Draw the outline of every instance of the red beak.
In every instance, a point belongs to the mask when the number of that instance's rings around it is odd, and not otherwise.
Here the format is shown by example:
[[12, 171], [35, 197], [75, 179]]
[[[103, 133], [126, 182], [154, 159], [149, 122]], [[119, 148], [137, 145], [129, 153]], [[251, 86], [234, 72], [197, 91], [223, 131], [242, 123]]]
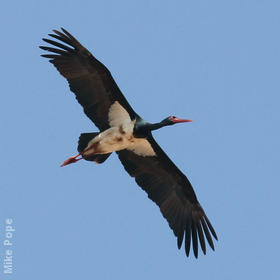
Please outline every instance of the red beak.
[[192, 122], [192, 120], [186, 119], [173, 118], [173, 122], [176, 123], [188, 122]]

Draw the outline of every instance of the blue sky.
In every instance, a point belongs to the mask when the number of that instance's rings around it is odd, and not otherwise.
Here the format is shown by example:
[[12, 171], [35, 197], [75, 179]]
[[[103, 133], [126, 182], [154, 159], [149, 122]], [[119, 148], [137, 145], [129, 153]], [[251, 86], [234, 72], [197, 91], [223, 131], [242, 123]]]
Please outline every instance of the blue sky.
[[[1, 47], [1, 129], [0, 238], [0, 279], [172, 279], [275, 279], [279, 278], [279, 165], [279, 102], [280, 28], [279, 1], [158, 1], [47, 1], [3, 2], [0, 13]], [[191, 181], [199, 199], [219, 236], [215, 252], [210, 251], [204, 256], [186, 258], [183, 250], [176, 249], [176, 240], [158, 208], [125, 172], [116, 156], [112, 156], [102, 165], [81, 162], [62, 168], [58, 167], [64, 160], [76, 152], [77, 140], [81, 132], [97, 131], [90, 121], [86, 118], [64, 80], [47, 60], [40, 57], [41, 38], [61, 26], [71, 32], [100, 60], [109, 68], [119, 86], [131, 104], [142, 117], [154, 123], [169, 115], [194, 119], [194, 123], [161, 129], [153, 135], [171, 158]], [[12, 218], [15, 231], [13, 237], [13, 275], [3, 275], [5, 221]]]

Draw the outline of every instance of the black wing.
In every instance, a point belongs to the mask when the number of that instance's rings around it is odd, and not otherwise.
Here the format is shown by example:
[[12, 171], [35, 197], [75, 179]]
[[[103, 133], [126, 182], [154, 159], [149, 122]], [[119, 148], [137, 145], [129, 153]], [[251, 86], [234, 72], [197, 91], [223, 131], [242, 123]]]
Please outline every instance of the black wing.
[[100, 62], [85, 48], [68, 32], [65, 29], [61, 28], [63, 32], [53, 30], [55, 34], [50, 34], [48, 35], [60, 41], [56, 41], [47, 39], [42, 39], [46, 42], [52, 45], [52, 47], [40, 46], [40, 48], [50, 52], [50, 54], [45, 54], [41, 56], [51, 59], [49, 60], [68, 81], [71, 91], [74, 92], [79, 103], [83, 106], [85, 114], [90, 118], [101, 131], [109, 128], [108, 117], [109, 107], [117, 100], [126, 110], [132, 119], [134, 119], [138, 116], [131, 107], [119, 89], [108, 69]]
[[189, 181], [186, 177], [168, 157], [156, 142], [151, 135], [147, 138], [157, 156], [140, 156], [129, 150], [124, 150], [117, 152], [120, 159], [126, 171], [135, 179], [137, 183], [160, 208], [163, 215], [167, 220], [177, 239], [178, 248], [180, 249], [185, 235], [185, 247], [186, 255], [189, 255], [191, 241], [192, 239], [193, 251], [196, 258], [198, 255], [198, 238], [200, 243], [203, 253], [206, 254], [205, 236], [211, 248], [214, 250], [214, 246], [211, 235], [217, 240], [217, 236], [211, 224], [199, 203], [192, 187]]

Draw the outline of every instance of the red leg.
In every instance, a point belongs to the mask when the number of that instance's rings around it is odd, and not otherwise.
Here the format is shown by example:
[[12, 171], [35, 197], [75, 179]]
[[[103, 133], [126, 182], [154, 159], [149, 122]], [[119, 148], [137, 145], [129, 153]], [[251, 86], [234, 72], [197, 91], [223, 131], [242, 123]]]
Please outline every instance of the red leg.
[[78, 159], [76, 158], [82, 154], [80, 153], [76, 155], [71, 157], [62, 163], [61, 166], [62, 167], [72, 163], [74, 163], [84, 158], [82, 158], [82, 157]]
[[74, 163], [82, 159], [84, 158], [82, 157], [78, 159], [76, 158], [79, 156], [81, 156], [86, 152], [91, 149], [93, 148], [91, 147], [89, 147], [78, 154], [74, 156], [71, 157], [62, 163], [61, 166], [62, 167], [72, 163]]

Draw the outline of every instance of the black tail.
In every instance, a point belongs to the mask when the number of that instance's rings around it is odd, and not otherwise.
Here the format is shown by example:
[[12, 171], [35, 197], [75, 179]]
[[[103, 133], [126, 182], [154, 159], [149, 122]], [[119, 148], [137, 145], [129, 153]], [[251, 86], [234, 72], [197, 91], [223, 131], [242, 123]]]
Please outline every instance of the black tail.
[[[77, 148], [79, 153], [83, 151], [87, 146], [90, 141], [100, 133], [93, 132], [95, 133], [82, 133], [79, 138], [78, 144], [78, 148]], [[109, 154], [99, 154], [87, 157], [83, 156], [84, 159], [90, 161], [94, 161], [99, 164], [104, 162], [110, 155], [112, 153], [107, 153]]]

